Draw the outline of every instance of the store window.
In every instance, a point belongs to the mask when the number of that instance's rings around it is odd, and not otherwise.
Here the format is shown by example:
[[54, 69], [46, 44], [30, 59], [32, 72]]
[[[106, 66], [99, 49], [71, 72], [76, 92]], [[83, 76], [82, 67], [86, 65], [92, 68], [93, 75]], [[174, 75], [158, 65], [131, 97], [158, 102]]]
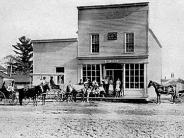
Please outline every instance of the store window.
[[91, 81], [96, 80], [98, 82], [100, 82], [100, 65], [98, 64], [84, 64], [83, 67], [83, 80], [84, 82], [87, 78], [91, 80]]
[[144, 64], [125, 64], [125, 88], [132, 89], [143, 89], [144, 87]]

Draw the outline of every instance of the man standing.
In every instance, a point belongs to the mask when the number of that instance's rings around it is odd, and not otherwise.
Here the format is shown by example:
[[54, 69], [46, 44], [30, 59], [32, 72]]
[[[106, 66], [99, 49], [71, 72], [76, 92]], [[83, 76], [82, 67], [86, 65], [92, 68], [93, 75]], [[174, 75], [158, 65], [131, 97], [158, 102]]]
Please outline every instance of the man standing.
[[41, 81], [42, 95], [42, 104], [45, 104], [46, 92], [46, 90], [44, 90], [44, 86], [47, 84], [46, 77], [43, 77], [43, 79]]
[[84, 83], [84, 86], [85, 92], [87, 96], [87, 102], [89, 102], [89, 98], [90, 90], [90, 79], [89, 81], [88, 77]]
[[106, 94], [107, 97], [109, 94], [109, 78], [107, 77], [105, 77], [104, 84], [105, 87], [104, 87]]

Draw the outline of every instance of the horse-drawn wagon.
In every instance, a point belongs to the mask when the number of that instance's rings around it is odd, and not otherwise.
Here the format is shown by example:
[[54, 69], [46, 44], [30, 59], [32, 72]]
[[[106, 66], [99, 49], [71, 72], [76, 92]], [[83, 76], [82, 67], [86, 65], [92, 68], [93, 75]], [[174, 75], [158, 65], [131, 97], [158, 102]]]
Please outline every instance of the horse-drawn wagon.
[[151, 85], [152, 86], [155, 88], [155, 91], [157, 95], [157, 104], [158, 102], [161, 103], [160, 96], [162, 95], [160, 94], [171, 95], [173, 102], [173, 103], [175, 102], [179, 102], [177, 101], [181, 102], [183, 101], [184, 93], [184, 80], [180, 79], [172, 79], [170, 80], [169, 80], [163, 84], [162, 85], [153, 81], [150, 81], [148, 85], [148, 89]]
[[17, 104], [18, 100], [18, 92], [17, 92], [15, 87], [14, 86], [14, 79], [4, 78], [3, 81], [2, 87], [0, 89], [0, 104], [10, 104], [14, 105]]

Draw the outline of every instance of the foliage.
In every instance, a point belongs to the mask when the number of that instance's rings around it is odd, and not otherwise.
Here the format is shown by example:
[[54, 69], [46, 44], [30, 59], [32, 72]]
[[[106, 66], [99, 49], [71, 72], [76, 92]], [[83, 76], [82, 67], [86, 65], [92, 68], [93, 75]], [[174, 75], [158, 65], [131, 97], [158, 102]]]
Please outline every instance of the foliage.
[[21, 41], [16, 44], [17, 45], [12, 45], [14, 49], [13, 51], [14, 51], [16, 55], [14, 59], [15, 59], [15, 63], [12, 64], [16, 67], [16, 71], [26, 73], [26, 74], [32, 72], [32, 66], [33, 60], [32, 62], [33, 53], [33, 49], [31, 39], [27, 38], [24, 36], [23, 36], [19, 38], [19, 41]]
[[10, 73], [10, 67], [11, 69], [11, 74], [13, 72], [14, 73], [16, 69], [15, 63], [17, 62], [17, 57], [13, 55], [7, 55], [7, 56], [3, 58], [3, 62], [5, 65], [7, 69], [8, 73]]

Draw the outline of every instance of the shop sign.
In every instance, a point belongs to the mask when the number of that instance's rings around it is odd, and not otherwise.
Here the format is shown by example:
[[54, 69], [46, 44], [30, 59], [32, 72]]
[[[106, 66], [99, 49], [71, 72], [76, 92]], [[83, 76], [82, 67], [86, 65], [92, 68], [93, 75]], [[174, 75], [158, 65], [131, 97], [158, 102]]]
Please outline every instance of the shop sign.
[[108, 63], [119, 63], [119, 60], [106, 60], [103, 62]]

